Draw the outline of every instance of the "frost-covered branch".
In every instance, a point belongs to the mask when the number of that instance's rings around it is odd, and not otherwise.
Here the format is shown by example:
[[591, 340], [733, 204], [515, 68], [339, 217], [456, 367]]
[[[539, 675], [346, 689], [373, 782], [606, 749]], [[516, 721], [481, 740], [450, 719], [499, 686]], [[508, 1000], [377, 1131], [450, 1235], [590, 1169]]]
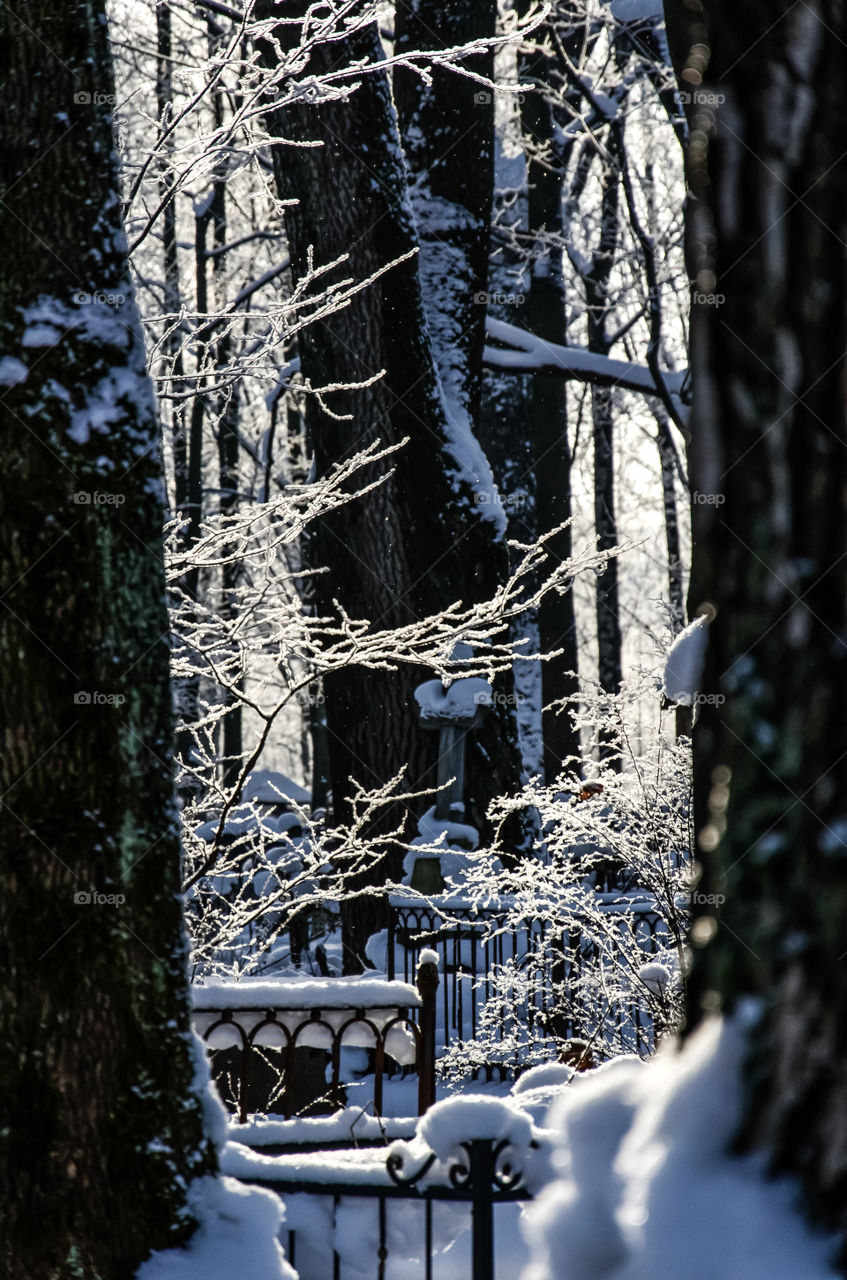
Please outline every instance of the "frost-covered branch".
[[486, 346], [484, 358], [487, 367], [516, 374], [535, 373], [550, 376], [558, 376], [601, 386], [614, 386], [662, 397], [662, 386], [673, 400], [675, 417], [684, 412], [681, 395], [686, 375], [677, 373], [661, 374], [661, 385], [657, 383], [654, 371], [647, 367], [595, 353], [581, 347], [564, 346], [546, 341], [518, 327], [490, 317], [487, 326], [489, 337], [504, 345], [500, 347]]

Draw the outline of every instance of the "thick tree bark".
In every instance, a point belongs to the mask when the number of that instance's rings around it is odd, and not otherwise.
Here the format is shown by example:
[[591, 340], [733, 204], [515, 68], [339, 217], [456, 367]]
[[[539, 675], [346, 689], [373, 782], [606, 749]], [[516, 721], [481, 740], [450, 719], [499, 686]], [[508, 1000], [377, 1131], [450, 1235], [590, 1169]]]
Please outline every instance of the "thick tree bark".
[[193, 1088], [178, 845], [172, 795], [168, 652], [161, 542], [164, 497], [157, 451], [157, 423], [125, 257], [109, 106], [113, 91], [103, 4], [23, 1], [0, 18], [6, 60], [0, 128], [3, 167], [0, 225], [6, 255], [0, 289], [2, 419], [7, 445], [2, 476], [0, 662], [3, 750], [0, 760], [0, 860], [4, 890], [0, 906], [0, 1272], [11, 1280], [129, 1278], [149, 1252], [185, 1240], [194, 1226], [186, 1202], [186, 1184], [215, 1165]]
[[[725, 906], [695, 922], [693, 937], [699, 948], [689, 996], [691, 1022], [721, 1002], [730, 1009], [749, 996], [759, 999], [760, 1021], [751, 1038], [743, 1145], [764, 1145], [776, 1169], [801, 1175], [814, 1212], [847, 1235], [847, 983], [845, 979], [847, 804], [847, 560], [844, 553], [847, 433], [844, 372], [847, 175], [842, 156], [847, 87], [844, 71], [847, 13], [840, 4], [714, 3], [706, 7], [712, 33], [707, 34], [699, 6], [690, 6], [673, 33], [682, 82], [692, 95], [688, 181], [693, 196], [689, 228], [692, 277], [696, 291], [726, 297], [721, 307], [694, 306], [692, 331], [695, 385], [691, 464], [693, 488], [715, 500], [694, 505], [695, 564], [689, 603], [715, 611], [703, 690], [727, 699], [721, 706], [707, 704], [695, 729], [696, 809], [703, 895], [724, 895]], [[726, 99], [715, 111], [710, 91]]]
[[[433, 67], [431, 85], [401, 66], [393, 75], [393, 90], [409, 180], [409, 197], [420, 241], [420, 273], [425, 315], [447, 414], [458, 430], [479, 437], [488, 286], [489, 250], [494, 181], [494, 97], [478, 82], [451, 70]], [[521, 781], [514, 682], [511, 672], [497, 678], [495, 704], [480, 728], [467, 738], [465, 776], [466, 817], [487, 836], [490, 830], [485, 811], [493, 797], [518, 791]], [[446, 6], [442, 0], [411, 0], [395, 7], [395, 53], [459, 46], [495, 37], [497, 16], [496, 0], [461, 0]], [[532, 835], [528, 815], [516, 816], [504, 838], [516, 851], [527, 848]], [[462, 66], [491, 80], [494, 69], [493, 51], [466, 58]], [[505, 570], [505, 556], [498, 550], [498, 568]]]
[[[279, 194], [298, 203], [285, 212], [294, 279], [306, 276], [312, 251], [318, 264], [347, 253], [349, 259], [322, 281], [364, 280], [390, 263], [400, 261], [337, 313], [311, 325], [299, 336], [302, 372], [314, 387], [362, 381], [386, 373], [366, 389], [328, 392], [323, 398], [331, 413], [310, 396], [306, 416], [318, 475], [371, 441], [408, 442], [392, 461], [369, 468], [366, 477], [394, 472], [364, 503], [352, 503], [320, 522], [310, 545], [315, 565], [332, 565], [332, 573], [315, 578], [317, 612], [335, 615], [337, 600], [353, 617], [369, 619], [376, 627], [402, 625], [459, 599], [469, 602], [490, 595], [502, 571], [506, 551], [486, 508], [474, 503], [474, 490], [457, 456], [444, 408], [423, 307], [417, 260], [418, 241], [407, 198], [406, 176], [387, 75], [368, 73], [348, 101], [320, 104], [311, 101], [268, 112], [270, 130], [294, 142], [321, 142], [319, 147], [285, 147], [274, 150]], [[434, 785], [435, 735], [420, 731], [412, 693], [426, 672], [378, 673], [351, 668], [324, 681], [334, 812], [341, 822], [350, 818], [354, 782], [374, 787], [404, 769], [408, 786]], [[347, 40], [313, 47], [308, 74], [328, 72], [340, 59], [378, 61], [382, 52], [374, 23]], [[379, 909], [362, 907], [362, 936], [379, 924]], [[374, 876], [379, 880], [399, 874], [399, 859], [392, 855]], [[280, 39], [293, 40], [297, 34], [291, 26], [279, 29]], [[413, 832], [415, 815], [407, 810], [407, 829]], [[266, 62], [273, 67], [273, 49], [265, 48]]]
[[[399, 66], [393, 74], [393, 88], [410, 185], [410, 200], [420, 236], [422, 289], [436, 364], [450, 411], [464, 416], [473, 426], [478, 422], [485, 332], [487, 279], [494, 176], [494, 93], [454, 71], [435, 67], [429, 86], [414, 73]], [[400, 0], [395, 9], [395, 50], [397, 54], [469, 43], [495, 35], [497, 8], [495, 0], [456, 0], [447, 6], [440, 0]], [[466, 59], [462, 66], [489, 79], [493, 76], [493, 51]]]

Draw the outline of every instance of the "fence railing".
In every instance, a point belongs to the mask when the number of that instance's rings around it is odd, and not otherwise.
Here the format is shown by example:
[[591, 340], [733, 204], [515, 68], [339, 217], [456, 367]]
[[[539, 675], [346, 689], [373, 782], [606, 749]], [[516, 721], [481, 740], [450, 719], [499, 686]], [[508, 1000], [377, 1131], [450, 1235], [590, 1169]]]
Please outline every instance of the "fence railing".
[[[435, 898], [414, 900], [407, 896], [391, 899], [386, 962], [388, 979], [409, 980], [423, 948], [435, 949], [440, 957], [441, 986], [438, 997], [436, 1053], [440, 1056], [449, 1049], [478, 1040], [483, 1012], [488, 1009], [486, 1035], [492, 1035], [491, 1009], [504, 973], [509, 966], [523, 973], [520, 1015], [527, 1036], [548, 1033], [557, 1040], [574, 1039], [589, 1040], [604, 1028], [603, 1042], [607, 1049], [648, 1054], [654, 1049], [654, 1027], [640, 1000], [620, 996], [600, 998], [584, 980], [590, 966], [603, 964], [592, 934], [577, 927], [557, 931], [544, 919], [528, 919], [503, 927], [504, 911], [495, 904], [486, 909]], [[668, 943], [667, 926], [649, 899], [635, 898], [623, 902], [619, 895], [608, 895], [609, 937], [617, 930], [624, 931], [647, 960]], [[509, 1036], [508, 1017], [493, 1015], [493, 1034], [502, 1042]], [[508, 1076], [514, 1068], [503, 1061], [485, 1068], [486, 1075]], [[615, 949], [607, 946], [606, 964]]]
[[[332, 1065], [328, 1101], [331, 1110], [344, 1106], [341, 1057], [343, 1047], [365, 1048], [373, 1054], [374, 1114], [382, 1113], [384, 1079], [388, 1061], [401, 1065], [415, 1065], [418, 1078], [418, 1114], [423, 1114], [435, 1099], [435, 1020], [433, 1015], [438, 979], [434, 965], [420, 965], [417, 988], [408, 983], [365, 978], [212, 983], [192, 987], [193, 1025], [212, 1053], [212, 1069], [225, 1101], [235, 1106], [241, 1124], [251, 1111], [278, 1111], [288, 1120], [297, 1108], [297, 1051], [306, 1048], [323, 1050]], [[234, 1090], [228, 1086], [214, 1051], [236, 1050]], [[270, 1094], [278, 1094], [273, 1106]]]
[[[303, 1259], [297, 1227], [288, 1230], [286, 1256], [305, 1280], [341, 1280], [368, 1275], [384, 1280], [389, 1267], [404, 1280], [433, 1280], [436, 1263], [434, 1212], [438, 1202], [464, 1203], [470, 1207], [471, 1242], [469, 1280], [511, 1280], [511, 1276], [496, 1270], [496, 1206], [532, 1199], [519, 1161], [507, 1142], [477, 1139], [459, 1143], [437, 1183], [424, 1182], [436, 1158], [431, 1153], [411, 1169], [395, 1154], [368, 1153], [369, 1164], [359, 1164], [356, 1177], [344, 1176], [344, 1152], [337, 1152], [338, 1167], [334, 1170], [325, 1157], [280, 1158], [251, 1176], [242, 1164], [232, 1170], [241, 1180], [266, 1187], [285, 1198], [287, 1218], [298, 1218], [296, 1198], [309, 1196], [332, 1202], [330, 1229], [317, 1244], [311, 1236], [308, 1259]], [[376, 1211], [376, 1230], [372, 1238], [363, 1228], [362, 1214], [356, 1210], [355, 1259], [351, 1259], [343, 1244], [342, 1212], [352, 1200], [359, 1206], [363, 1200], [371, 1201]], [[423, 1218], [419, 1233], [411, 1229], [408, 1219], [392, 1232], [391, 1206], [418, 1204]], [[373, 1257], [362, 1254], [367, 1248]]]

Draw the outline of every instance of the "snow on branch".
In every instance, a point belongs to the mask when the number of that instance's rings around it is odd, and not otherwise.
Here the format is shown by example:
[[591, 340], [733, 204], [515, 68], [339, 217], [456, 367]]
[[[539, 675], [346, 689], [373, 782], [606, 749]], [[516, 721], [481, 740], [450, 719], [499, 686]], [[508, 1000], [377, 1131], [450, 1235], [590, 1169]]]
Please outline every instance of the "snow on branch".
[[[501, 347], [486, 345], [483, 358], [487, 367], [503, 372], [516, 374], [535, 373], [572, 379], [603, 386], [616, 386], [650, 395], [660, 395], [654, 376], [649, 367], [591, 352], [581, 347], [564, 346], [547, 341], [504, 321], [489, 318], [487, 325], [488, 336], [505, 346]], [[687, 374], [665, 372], [664, 377], [665, 384], [681, 413], [685, 413], [681, 392]]]

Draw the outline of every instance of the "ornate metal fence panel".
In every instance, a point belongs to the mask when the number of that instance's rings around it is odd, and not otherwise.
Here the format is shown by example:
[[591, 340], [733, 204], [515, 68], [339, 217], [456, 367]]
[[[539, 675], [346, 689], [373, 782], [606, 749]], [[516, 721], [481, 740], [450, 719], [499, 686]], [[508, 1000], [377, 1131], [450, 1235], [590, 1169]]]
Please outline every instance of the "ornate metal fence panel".
[[[372, 981], [357, 989], [341, 980], [333, 987], [332, 983], [218, 984], [193, 988], [193, 1026], [211, 1051], [236, 1050], [235, 1089], [223, 1090], [236, 1105], [240, 1123], [245, 1123], [250, 1110], [251, 1090], [259, 1063], [275, 1059], [281, 1081], [279, 1107], [286, 1120], [294, 1114], [297, 1052], [304, 1048], [323, 1050], [332, 1067], [328, 1101], [331, 1110], [342, 1106], [341, 1053], [344, 1046], [363, 1048], [373, 1053], [374, 1112], [381, 1115], [387, 1059], [401, 1065], [414, 1062], [418, 1077], [418, 1105], [421, 1115], [434, 1100], [434, 1020], [431, 1015], [437, 982], [421, 982], [420, 992], [407, 984]], [[253, 1110], [269, 1110], [269, 1099], [265, 1096]]]
[[[604, 1002], [588, 989], [586, 973], [614, 960], [615, 930], [625, 931], [647, 960], [667, 944], [666, 926], [649, 899], [611, 900], [607, 915], [609, 923], [604, 959], [592, 934], [577, 927], [557, 933], [547, 921], [538, 918], [502, 925], [504, 912], [495, 905], [483, 910], [449, 901], [405, 897], [392, 899], [388, 934], [387, 977], [407, 980], [414, 971], [422, 948], [431, 948], [439, 952], [441, 983], [438, 999], [437, 1054], [478, 1039], [483, 1010], [487, 1019], [487, 1034], [491, 1036], [492, 1004], [503, 974], [510, 966], [523, 975], [519, 1017], [527, 1037], [548, 1034], [559, 1042], [569, 1039], [597, 1040], [619, 1052], [650, 1053], [654, 1046], [654, 1027], [639, 1000], [618, 996]], [[515, 1068], [502, 1061], [481, 1068], [489, 1078], [498, 1074], [505, 1079]], [[494, 1035], [502, 1042], [508, 1038], [508, 1016], [494, 1014]]]
[[[523, 1171], [507, 1143], [484, 1139], [460, 1143], [447, 1166], [444, 1179], [436, 1183], [425, 1182], [435, 1158], [431, 1154], [415, 1168], [406, 1168], [401, 1160], [388, 1154], [380, 1184], [344, 1179], [342, 1169], [334, 1178], [309, 1176], [308, 1159], [272, 1175], [248, 1180], [277, 1192], [292, 1212], [294, 1198], [309, 1196], [331, 1204], [330, 1231], [323, 1241], [325, 1256], [315, 1261], [314, 1241], [310, 1250], [311, 1262], [301, 1274], [305, 1280], [347, 1280], [347, 1276], [373, 1276], [374, 1280], [385, 1280], [389, 1271], [408, 1280], [433, 1280], [436, 1270], [434, 1240], [434, 1209], [440, 1203], [467, 1204], [470, 1211], [471, 1245], [469, 1280], [513, 1280], [496, 1266], [497, 1206], [526, 1201], [533, 1197], [523, 1181]], [[359, 1250], [354, 1264], [346, 1265], [335, 1234], [343, 1210], [352, 1203], [358, 1205], [367, 1200], [375, 1207], [377, 1229], [374, 1239], [361, 1232], [361, 1249], [369, 1249], [367, 1257]], [[419, 1205], [421, 1219], [418, 1232], [412, 1230], [407, 1215], [401, 1231], [392, 1231], [392, 1206]], [[303, 1252], [297, 1229], [287, 1231], [286, 1253], [293, 1266], [300, 1268]], [[337, 1153], [340, 1165], [345, 1153]], [[318, 1267], [327, 1266], [318, 1276]]]

